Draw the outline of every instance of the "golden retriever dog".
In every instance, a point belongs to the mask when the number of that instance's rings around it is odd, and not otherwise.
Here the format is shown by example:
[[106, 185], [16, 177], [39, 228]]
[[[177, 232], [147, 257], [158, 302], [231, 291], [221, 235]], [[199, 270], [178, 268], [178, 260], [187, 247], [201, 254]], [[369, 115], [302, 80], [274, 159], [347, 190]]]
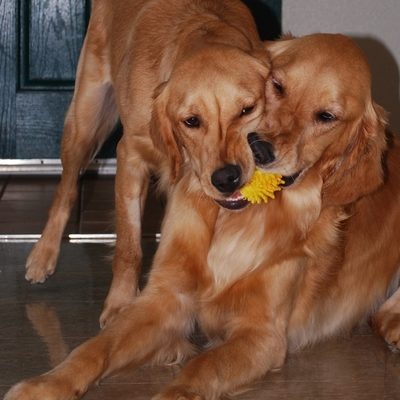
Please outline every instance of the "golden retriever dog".
[[[265, 113], [256, 130], [246, 133], [235, 128], [213, 138], [212, 146], [199, 145], [210, 133], [208, 124], [222, 122], [216, 117], [204, 123], [201, 112], [193, 112], [197, 119], [190, 128], [177, 122], [183, 105], [178, 97], [168, 103], [165, 90], [156, 98], [152, 126], [154, 135], [183, 173], [172, 190], [162, 231], [162, 237], [147, 285], [139, 296], [112, 317], [100, 334], [79, 346], [57, 367], [46, 374], [17, 383], [5, 396], [5, 400], [64, 400], [81, 397], [93, 383], [126, 367], [134, 367], [146, 362], [171, 362], [190, 358], [173, 382], [153, 398], [157, 400], [212, 400], [233, 393], [269, 371], [281, 367], [288, 352], [350, 329], [366, 318], [372, 317], [376, 329], [390, 345], [400, 348], [400, 299], [399, 278], [400, 256], [400, 140], [387, 130], [385, 113], [372, 99], [369, 67], [362, 53], [351, 40], [343, 36], [318, 34], [299, 38], [290, 38], [266, 45], [272, 62], [271, 72], [267, 80]], [[256, 166], [267, 171], [282, 172], [286, 183], [273, 201], [252, 206], [237, 192], [251, 177]], [[196, 323], [210, 340], [209, 346], [195, 356], [189, 337]]]
[[[103, 325], [109, 316], [135, 296], [141, 259], [141, 219], [151, 173], [160, 176], [160, 187], [165, 191], [181, 172], [177, 169], [179, 158], [190, 158], [193, 145], [204, 147], [204, 158], [195, 160], [197, 173], [208, 179], [209, 171], [231, 158], [229, 154], [213, 155], [217, 138], [221, 137], [221, 144], [235, 132], [250, 132], [256, 125], [263, 109], [265, 80], [269, 71], [267, 59], [250, 12], [239, 0], [206, 1], [176, 0], [169, 1], [159, 0], [94, 0], [89, 26], [79, 61], [74, 96], [66, 117], [62, 143], [63, 173], [41, 238], [28, 257], [26, 268], [26, 279], [33, 283], [43, 282], [55, 269], [62, 234], [77, 194], [76, 184], [79, 174], [97, 152], [119, 118], [125, 131], [117, 149], [116, 203], [116, 225], [117, 239], [113, 267], [114, 278], [101, 318]], [[154, 146], [150, 136], [150, 125], [153, 96], [157, 96], [168, 114], [173, 113], [174, 133], [178, 130], [189, 136], [194, 132], [198, 132], [197, 125], [201, 124], [201, 135], [185, 142], [186, 147], [169, 137], [172, 146], [165, 146], [157, 140]], [[240, 172], [232, 168], [233, 179], [237, 179]]]

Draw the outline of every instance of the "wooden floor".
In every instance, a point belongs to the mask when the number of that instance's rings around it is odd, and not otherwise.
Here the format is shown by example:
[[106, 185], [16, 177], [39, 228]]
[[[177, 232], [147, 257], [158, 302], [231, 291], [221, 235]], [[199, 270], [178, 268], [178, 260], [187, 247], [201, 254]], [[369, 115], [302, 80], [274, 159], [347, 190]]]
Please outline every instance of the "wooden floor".
[[[84, 340], [98, 332], [98, 319], [111, 278], [110, 264], [112, 249], [109, 245], [93, 243], [76, 244], [64, 240], [57, 272], [46, 284], [33, 286], [24, 281], [24, 264], [32, 243], [0, 243], [0, 399], [12, 384], [21, 379], [44, 372], [61, 361], [68, 352]], [[247, 391], [235, 397], [239, 400], [248, 399], [332, 400], [336, 399], [355, 400], [400, 400], [400, 354], [392, 353], [379, 338], [372, 334], [368, 326], [363, 326], [351, 335], [331, 340], [289, 356], [285, 365], [281, 371], [268, 374]], [[56, 182], [55, 178], [13, 177], [0, 177], [0, 234], [40, 233]], [[138, 370], [127, 372], [106, 380], [97, 387], [91, 389], [84, 398], [88, 400], [106, 400], [148, 399], [179, 372], [179, 367], [145, 367]], [[113, 179], [105, 177], [99, 178], [93, 176], [83, 180], [79, 205], [75, 210], [68, 228], [69, 232], [112, 232]], [[147, 211], [144, 231], [149, 235], [158, 231], [162, 207], [152, 198]], [[149, 266], [157, 245], [155, 239], [143, 239], [145, 266]]]

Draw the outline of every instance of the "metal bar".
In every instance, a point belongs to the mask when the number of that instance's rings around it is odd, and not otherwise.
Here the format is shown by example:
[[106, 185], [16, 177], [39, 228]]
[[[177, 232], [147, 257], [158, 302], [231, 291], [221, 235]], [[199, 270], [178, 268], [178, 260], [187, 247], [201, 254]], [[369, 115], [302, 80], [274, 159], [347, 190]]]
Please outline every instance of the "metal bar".
[[[108, 234], [68, 234], [63, 238], [71, 243], [114, 243], [116, 240], [116, 233], [110, 233]], [[0, 234], [0, 243], [32, 243], [37, 242], [40, 238], [42, 234]], [[161, 236], [160, 232], [155, 234], [143, 234], [142, 237], [144, 239], [151, 239], [159, 242]]]
[[[62, 171], [61, 159], [0, 159], [0, 174], [9, 174], [50, 175], [60, 175]], [[116, 159], [95, 159], [90, 163], [86, 169], [86, 171], [96, 172], [101, 175], [115, 175], [116, 171]]]

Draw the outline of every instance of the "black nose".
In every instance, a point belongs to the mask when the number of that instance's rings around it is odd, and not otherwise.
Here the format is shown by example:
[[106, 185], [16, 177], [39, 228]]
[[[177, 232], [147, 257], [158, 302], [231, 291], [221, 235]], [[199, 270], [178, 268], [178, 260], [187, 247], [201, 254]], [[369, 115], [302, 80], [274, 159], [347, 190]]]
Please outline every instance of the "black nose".
[[241, 169], [238, 165], [228, 164], [222, 168], [215, 170], [211, 177], [211, 181], [214, 186], [222, 193], [232, 193], [239, 187], [241, 178]]
[[258, 165], [263, 165], [271, 163], [275, 160], [274, 150], [272, 144], [264, 140], [257, 134], [257, 133], [253, 132], [248, 135], [247, 139], [254, 156], [255, 163]]

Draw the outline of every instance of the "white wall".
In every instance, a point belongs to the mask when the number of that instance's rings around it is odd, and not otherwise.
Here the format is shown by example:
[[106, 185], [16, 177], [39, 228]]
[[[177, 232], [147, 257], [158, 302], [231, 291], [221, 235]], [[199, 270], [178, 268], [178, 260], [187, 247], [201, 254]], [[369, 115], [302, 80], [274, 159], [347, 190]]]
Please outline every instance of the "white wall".
[[282, 24], [284, 32], [290, 32], [297, 36], [317, 32], [343, 33], [353, 37], [364, 50], [371, 65], [373, 77], [373, 93], [375, 100], [390, 112], [390, 121], [394, 129], [400, 132], [400, 102], [399, 98], [400, 86], [399, 77], [400, 55], [400, 0], [282, 0], [283, 5], [282, 14]]

